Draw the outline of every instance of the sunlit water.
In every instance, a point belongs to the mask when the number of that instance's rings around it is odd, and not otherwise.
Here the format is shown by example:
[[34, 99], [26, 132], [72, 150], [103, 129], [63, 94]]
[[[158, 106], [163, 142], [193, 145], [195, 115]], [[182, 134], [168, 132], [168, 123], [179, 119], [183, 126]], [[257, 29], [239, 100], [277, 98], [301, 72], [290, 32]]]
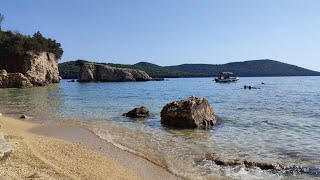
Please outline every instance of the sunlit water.
[[[99, 83], [70, 83], [66, 81], [46, 87], [40, 87], [28, 89], [0, 89], [0, 102], [3, 111], [12, 116], [24, 113], [43, 123], [60, 123], [77, 124], [92, 130], [99, 136], [118, 146], [148, 159], [181, 176], [193, 179], [213, 178], [219, 176], [238, 179], [313, 179], [320, 178], [320, 77], [266, 77], [264, 78], [241, 78], [238, 83], [221, 84], [213, 82], [211, 78], [169, 79], [165, 81], [145, 82]], [[184, 99], [192, 95], [206, 97], [219, 117], [219, 123], [211, 129], [200, 129], [184, 130], [165, 128], [160, 122], [160, 112], [163, 106], [174, 100]], [[204, 154], [214, 152], [226, 158], [238, 158], [254, 160], [261, 162], [282, 163], [294, 166], [306, 167], [305, 173], [293, 172], [288, 173], [263, 171], [258, 169], [247, 169], [243, 167], [221, 167], [216, 165], [211, 161], [205, 159]], [[142, 105], [148, 107], [151, 112], [151, 116], [145, 119], [133, 119], [122, 117], [123, 113]], [[259, 89], [248, 90], [243, 89], [244, 84], [255, 86]], [[267, 83], [263, 86], [261, 82]]]

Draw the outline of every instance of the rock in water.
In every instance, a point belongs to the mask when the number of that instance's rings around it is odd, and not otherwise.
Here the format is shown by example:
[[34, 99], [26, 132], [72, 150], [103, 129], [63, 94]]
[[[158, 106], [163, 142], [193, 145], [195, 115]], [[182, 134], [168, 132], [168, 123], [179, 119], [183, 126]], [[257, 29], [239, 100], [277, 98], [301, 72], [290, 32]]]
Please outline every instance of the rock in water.
[[247, 168], [255, 168], [257, 167], [263, 170], [278, 170], [276, 171], [284, 170], [288, 168], [289, 167], [285, 165], [280, 163], [274, 163], [274, 164], [266, 162], [260, 162], [252, 161], [244, 159], [228, 159], [216, 154], [217, 153], [209, 153], [205, 154], [205, 159], [208, 160], [215, 162], [215, 164], [222, 166], [244, 166]]
[[4, 134], [0, 132], [0, 160], [2, 160], [9, 156], [10, 155], [12, 151], [12, 147], [5, 139], [3, 135]]
[[113, 82], [134, 81], [149, 81], [153, 79], [144, 71], [136, 69], [122, 68], [117, 68], [109, 66], [105, 64], [92, 63], [83, 61], [78, 61], [76, 64], [80, 66], [79, 81], [82, 82], [93, 82], [97, 81], [106, 82]]
[[176, 127], [192, 128], [201, 127], [209, 127], [215, 125], [217, 120], [214, 114], [214, 110], [213, 109], [205, 98], [192, 96], [187, 99], [179, 101], [175, 101], [168, 104], [162, 109], [161, 114], [161, 122], [166, 125]]
[[145, 117], [149, 115], [149, 110], [145, 107], [143, 106], [139, 108], [134, 108], [134, 109], [128, 112], [123, 114], [123, 116], [134, 118]]

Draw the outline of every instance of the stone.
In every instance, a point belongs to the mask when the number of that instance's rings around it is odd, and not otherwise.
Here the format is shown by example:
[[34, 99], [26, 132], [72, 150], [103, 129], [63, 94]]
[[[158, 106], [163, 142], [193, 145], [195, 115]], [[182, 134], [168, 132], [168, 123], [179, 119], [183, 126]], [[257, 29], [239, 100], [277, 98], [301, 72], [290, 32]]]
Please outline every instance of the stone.
[[210, 127], [216, 124], [217, 119], [215, 115], [214, 116], [214, 111], [207, 100], [204, 98], [192, 96], [187, 99], [179, 101], [174, 101], [164, 106], [161, 112], [161, 123], [168, 126], [188, 128], [205, 127]]
[[[6, 58], [0, 60], [0, 69], [6, 69], [6, 71], [0, 70], [0, 87], [5, 87], [2, 82], [1, 86], [1, 76], [3, 81], [4, 77], [8, 77], [7, 82], [9, 84], [11, 84], [10, 74], [15, 74], [15, 76], [20, 73], [30, 81], [26, 83], [29, 84], [30, 83], [34, 86], [45, 86], [51, 83], [57, 83], [60, 81], [58, 67], [58, 60], [53, 53], [45, 52], [41, 52], [37, 54], [31, 53], [33, 52], [29, 52], [24, 56], [10, 56], [10, 55]], [[30, 85], [26, 85], [22, 87], [31, 87]], [[7, 86], [10, 87], [12, 86]]]
[[21, 73], [7, 73], [6, 70], [1, 70], [0, 75], [0, 88], [26, 88], [34, 86], [32, 84], [27, 77], [26, 77]]
[[3, 70], [0, 70], [0, 77], [2, 75], [3, 76], [7, 76], [7, 71], [5, 69], [1, 69]]
[[76, 63], [76, 64], [80, 66], [79, 81], [80, 82], [93, 82], [97, 81], [108, 82], [115, 82], [134, 81], [149, 81], [153, 79], [144, 71], [136, 69], [122, 68], [117, 68], [104, 64], [93, 63], [81, 61]]
[[0, 132], [0, 160], [4, 160], [5, 159], [11, 154], [12, 150], [12, 146], [6, 141], [2, 132]]
[[136, 118], [145, 117], [149, 115], [149, 111], [146, 107], [142, 106], [139, 108], [135, 108], [132, 110], [128, 112], [123, 114], [123, 116], [134, 118]]
[[2, 115], [2, 113], [0, 113], [0, 118]]
[[244, 166], [247, 168], [255, 168], [257, 167], [263, 170], [275, 170], [279, 171], [287, 169], [288, 167], [283, 164], [279, 163], [273, 163], [275, 164], [265, 162], [261, 162], [251, 161], [244, 159], [228, 159], [218, 155], [215, 153], [206, 153], [205, 156], [206, 160], [210, 160], [214, 162], [215, 162], [215, 164], [222, 166]]
[[30, 119], [30, 117], [25, 115], [21, 115], [20, 118], [21, 119]]

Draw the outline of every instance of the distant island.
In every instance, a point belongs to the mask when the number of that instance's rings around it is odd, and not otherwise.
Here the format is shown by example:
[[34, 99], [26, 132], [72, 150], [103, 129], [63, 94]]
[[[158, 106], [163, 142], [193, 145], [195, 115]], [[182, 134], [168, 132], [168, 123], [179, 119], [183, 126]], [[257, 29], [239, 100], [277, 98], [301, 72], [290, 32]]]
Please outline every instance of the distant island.
[[[154, 64], [146, 62], [141, 62], [131, 65], [124, 64], [102, 63], [98, 63], [108, 65], [113, 67], [137, 69], [142, 70], [148, 73], [151, 77], [162, 78], [169, 78], [192, 77], [215, 77], [219, 72], [226, 71], [232, 71], [235, 75], [243, 77], [253, 77], [276, 76], [320, 76], [320, 72], [318, 72], [292, 65], [273, 60], [265, 59], [263, 60], [253, 60], [241, 62], [235, 62], [224, 64], [185, 64], [173, 66], [161, 66]], [[71, 61], [67, 62], [61, 63], [59, 65], [60, 76], [64, 79], [78, 79], [78, 75], [80, 68], [76, 65], [76, 61]]]

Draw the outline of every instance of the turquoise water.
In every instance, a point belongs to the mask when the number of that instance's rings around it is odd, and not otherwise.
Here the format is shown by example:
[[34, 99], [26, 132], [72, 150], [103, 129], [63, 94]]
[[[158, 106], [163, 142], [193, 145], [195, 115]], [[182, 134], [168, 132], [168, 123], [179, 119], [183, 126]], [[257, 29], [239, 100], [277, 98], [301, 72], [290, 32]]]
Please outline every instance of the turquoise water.
[[[27, 89], [0, 89], [0, 103], [7, 114], [14, 116], [24, 113], [43, 123], [54, 123], [75, 124], [91, 129], [102, 138], [111, 142], [117, 146], [142, 156], [168, 169], [172, 172], [187, 178], [196, 179], [212, 178], [217, 175], [230, 178], [241, 179], [311, 179], [320, 178], [320, 77], [265, 77], [261, 78], [242, 78], [236, 83], [223, 84], [215, 83], [212, 78], [196, 78], [168, 79], [164, 81], [142, 82], [102, 83], [70, 83], [64, 80], [59, 84], [55, 84], [48, 87], [42, 87]], [[218, 124], [211, 129], [202, 129], [184, 130], [172, 129], [162, 126], [160, 122], [160, 112], [163, 106], [174, 100], [184, 99], [192, 95], [204, 97], [209, 101], [219, 119]], [[294, 166], [306, 167], [303, 172], [270, 172], [257, 169], [247, 169], [243, 167], [221, 167], [204, 158], [205, 153], [215, 152], [226, 158], [240, 158], [254, 160], [261, 162], [282, 163]], [[132, 119], [120, 116], [125, 112], [142, 105], [148, 107], [151, 112], [151, 116], [145, 119]], [[243, 85], [256, 85], [257, 89], [247, 90], [243, 89]], [[267, 83], [263, 86], [261, 82]]]

